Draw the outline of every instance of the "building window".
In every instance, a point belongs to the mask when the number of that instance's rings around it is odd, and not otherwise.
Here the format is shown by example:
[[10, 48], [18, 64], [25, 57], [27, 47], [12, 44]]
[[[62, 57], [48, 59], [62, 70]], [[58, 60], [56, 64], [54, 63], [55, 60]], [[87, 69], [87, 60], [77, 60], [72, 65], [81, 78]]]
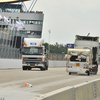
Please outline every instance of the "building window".
[[42, 25], [43, 23], [43, 21], [39, 21], [27, 20], [20, 20], [25, 24], [32, 24], [37, 25], [35, 24], [39, 25]]
[[32, 31], [31, 30], [30, 35], [41, 35], [41, 31]]
[[29, 21], [29, 24], [33, 24], [33, 22], [31, 21]]
[[[43, 23], [43, 21], [39, 21], [27, 20], [20, 20], [25, 24], [29, 24], [33, 25], [31, 24], [38, 25], [42, 25]], [[18, 19], [14, 19], [14, 25], [15, 23], [16, 25], [16, 20]], [[11, 19], [11, 24], [13, 20], [13, 19]], [[2, 20], [1, 19], [1, 21], [2, 21]]]

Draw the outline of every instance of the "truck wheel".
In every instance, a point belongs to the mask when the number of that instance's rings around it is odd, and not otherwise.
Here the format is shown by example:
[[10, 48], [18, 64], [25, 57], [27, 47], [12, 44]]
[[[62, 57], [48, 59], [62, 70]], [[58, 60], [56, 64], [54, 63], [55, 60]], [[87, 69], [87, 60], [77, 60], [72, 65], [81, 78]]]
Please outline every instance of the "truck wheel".
[[94, 75], [97, 75], [97, 67], [94, 73]]
[[45, 62], [44, 66], [44, 70], [48, 70], [48, 64], [47, 66]]
[[69, 72], [69, 75], [71, 75], [71, 72]]
[[41, 68], [40, 68], [42, 72], [43, 70], [44, 72], [45, 68]]
[[22, 69], [25, 70], [24, 66]]
[[28, 67], [28, 70], [31, 70], [31, 67]]
[[96, 65], [95, 68], [94, 75], [96, 75], [98, 71], [98, 69]]
[[44, 68], [41, 68], [42, 72], [44, 70], [47, 70], [47, 68], [46, 64], [44, 64]]
[[90, 76], [90, 71], [89, 72], [88, 70], [87, 75]]
[[25, 66], [23, 66], [23, 70], [27, 70], [27, 67]]
[[48, 66], [46, 66], [46, 70], [48, 70]]

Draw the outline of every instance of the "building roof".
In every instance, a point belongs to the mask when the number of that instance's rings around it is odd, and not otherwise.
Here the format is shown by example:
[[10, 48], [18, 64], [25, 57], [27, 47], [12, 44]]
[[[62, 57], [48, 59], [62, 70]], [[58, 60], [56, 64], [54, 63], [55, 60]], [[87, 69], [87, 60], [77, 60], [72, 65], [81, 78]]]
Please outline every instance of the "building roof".
[[[21, 1], [19, 0], [0, 0], [0, 3], [8, 3], [6, 2], [11, 3], [16, 3]], [[22, 2], [27, 1], [31, 1], [29, 0], [21, 0]]]

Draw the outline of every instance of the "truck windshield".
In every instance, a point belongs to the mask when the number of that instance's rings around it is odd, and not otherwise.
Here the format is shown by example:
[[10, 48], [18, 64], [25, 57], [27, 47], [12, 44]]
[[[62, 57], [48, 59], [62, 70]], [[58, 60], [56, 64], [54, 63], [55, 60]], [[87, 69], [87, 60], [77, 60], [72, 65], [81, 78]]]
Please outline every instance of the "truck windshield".
[[41, 47], [24, 47], [22, 50], [22, 54], [29, 55], [42, 55], [43, 53], [43, 48]]

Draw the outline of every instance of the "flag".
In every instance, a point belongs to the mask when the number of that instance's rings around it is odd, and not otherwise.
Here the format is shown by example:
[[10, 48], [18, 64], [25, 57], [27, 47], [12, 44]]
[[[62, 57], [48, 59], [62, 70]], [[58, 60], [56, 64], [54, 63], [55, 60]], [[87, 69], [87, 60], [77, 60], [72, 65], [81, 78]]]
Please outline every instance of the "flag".
[[24, 26], [23, 22], [19, 19], [20, 24], [24, 27]]
[[16, 27], [20, 26], [21, 25], [20, 22], [16, 21]]
[[9, 24], [11, 24], [11, 19], [7, 20], [9, 21]]
[[22, 23], [17, 21], [16, 20], [16, 24], [17, 30], [18, 30], [22, 28], [23, 28]]
[[14, 20], [13, 18], [12, 27], [11, 25], [11, 30], [13, 30], [14, 26]]
[[2, 17], [0, 14], [0, 19], [1, 21]]
[[19, 25], [17, 29], [18, 30], [23, 28], [23, 27]]
[[9, 21], [8, 18], [7, 16], [7, 19], [4, 15], [4, 23], [5, 21], [7, 25]]
[[19, 28], [17, 28], [21, 25], [20, 24], [17, 20], [16, 23], [17, 30], [19, 30]]
[[20, 22], [16, 21], [16, 25], [17, 29], [18, 30], [22, 28], [24, 27], [22, 27]]
[[51, 33], [51, 30], [48, 30], [49, 33]]

